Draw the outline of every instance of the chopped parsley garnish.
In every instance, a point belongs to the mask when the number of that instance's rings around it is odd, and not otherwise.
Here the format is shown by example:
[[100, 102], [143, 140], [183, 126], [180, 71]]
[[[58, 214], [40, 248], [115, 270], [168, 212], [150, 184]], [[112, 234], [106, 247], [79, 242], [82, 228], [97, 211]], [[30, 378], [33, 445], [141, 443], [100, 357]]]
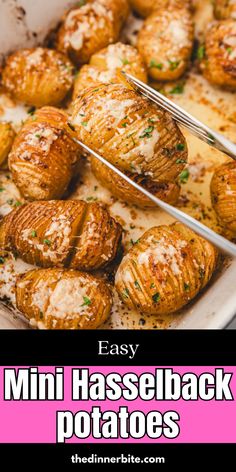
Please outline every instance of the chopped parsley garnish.
[[157, 286], [153, 283], [151, 283], [150, 288], [153, 289]]
[[86, 200], [89, 201], [97, 201], [97, 197], [89, 196], [91, 197], [87, 197]]
[[0, 192], [3, 192], [5, 190], [2, 186], [0, 189]]
[[79, 113], [79, 116], [84, 117], [85, 117], [85, 114], [83, 113]]
[[123, 65], [127, 65], [130, 64], [130, 63], [127, 58], [121, 58], [121, 60], [123, 64]]
[[91, 305], [92, 302], [91, 302], [90, 298], [89, 298], [86, 296], [83, 297], [84, 303], [80, 306], [84, 307], [82, 306], [87, 306]]
[[170, 94], [182, 94], [184, 91], [184, 84], [182, 83], [177, 85], [171, 90], [170, 89]]
[[141, 288], [138, 281], [136, 279], [134, 283], [134, 284], [137, 289], [140, 290]]
[[51, 241], [47, 239], [45, 239], [44, 238], [43, 243], [49, 246], [51, 245]]
[[176, 145], [176, 150], [179, 151], [184, 151], [185, 149], [185, 144], [180, 143]]
[[41, 134], [37, 134], [39, 133], [35, 134], [35, 138], [36, 136], [39, 140], [41, 138]]
[[180, 63], [180, 61], [173, 61], [169, 60], [168, 63], [169, 61], [169, 69], [172, 71], [176, 70], [178, 67]]
[[158, 303], [160, 300], [160, 295], [158, 292], [156, 293], [152, 296], [152, 300], [153, 298], [154, 303]]
[[37, 237], [37, 233], [34, 229], [31, 233], [31, 237], [34, 237], [32, 238]]
[[71, 124], [73, 123], [67, 122], [67, 124], [71, 130], [75, 131], [75, 127]]
[[123, 122], [121, 126], [124, 128], [126, 128], [128, 124], [126, 121], [124, 124]]
[[8, 199], [7, 202], [7, 204], [12, 205], [13, 205], [14, 201], [13, 199]]
[[139, 239], [135, 241], [132, 239], [131, 238], [130, 243], [132, 246], [133, 246], [139, 243], [141, 241]]
[[87, 0], [80, 0], [75, 4], [75, 7], [79, 8], [77, 7], [81, 7], [87, 4], [86, 3]]
[[16, 207], [18, 207], [22, 205], [23, 204], [19, 201], [16, 201], [14, 205]]
[[150, 63], [150, 67], [152, 68], [156, 68], [160, 70], [164, 69], [163, 68], [163, 64], [162, 63], [158, 63], [154, 60], [151, 60]]
[[181, 183], [185, 184], [185, 182], [186, 184], [190, 175], [189, 171], [188, 169], [184, 169], [181, 173], [179, 177]]
[[129, 298], [129, 291], [126, 287], [123, 293], [122, 292], [122, 297], [126, 299]]
[[205, 47], [206, 46], [202, 45], [198, 48], [197, 53], [197, 57], [200, 61], [201, 60], [204, 58], [205, 54]]
[[176, 162], [176, 164], [182, 164], [187, 163], [187, 161], [183, 159], [177, 159]]
[[150, 126], [144, 130], [142, 134], [142, 135], [139, 136], [140, 139], [144, 138], [147, 137], [145, 138], [150, 138], [152, 137], [152, 133], [154, 129], [154, 126]]
[[80, 123], [82, 124], [82, 126], [86, 127], [88, 124], [88, 122], [84, 121]]
[[39, 315], [40, 319], [43, 319], [44, 316], [42, 311], [41, 310]]
[[233, 52], [233, 48], [232, 47], [228, 47], [227, 50], [228, 54], [231, 54]]
[[0, 257], [0, 264], [4, 264], [5, 260], [3, 257]]
[[184, 289], [185, 291], [189, 291], [190, 289], [190, 285], [188, 283], [184, 283]]

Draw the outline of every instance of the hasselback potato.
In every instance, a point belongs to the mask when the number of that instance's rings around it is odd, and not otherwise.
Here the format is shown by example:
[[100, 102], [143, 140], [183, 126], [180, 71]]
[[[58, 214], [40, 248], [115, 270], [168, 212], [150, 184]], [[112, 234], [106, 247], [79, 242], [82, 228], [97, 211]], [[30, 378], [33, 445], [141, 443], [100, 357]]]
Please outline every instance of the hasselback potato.
[[13, 179], [24, 197], [31, 200], [47, 200], [60, 198], [65, 192], [72, 177], [78, 162], [79, 152], [79, 146], [72, 141], [73, 132], [67, 123], [68, 119], [66, 114], [61, 110], [51, 107], [44, 107], [36, 112], [23, 126], [16, 138], [9, 157], [9, 167], [12, 172]]
[[15, 136], [15, 133], [10, 123], [4, 122], [0, 122], [0, 167], [6, 167], [6, 163], [8, 155], [12, 147]]
[[220, 222], [227, 228], [236, 233], [236, 162], [230, 162], [223, 164], [218, 168], [217, 168], [213, 176], [211, 183], [211, 191], [212, 203]]
[[116, 255], [121, 238], [122, 230], [120, 225], [113, 219], [105, 208], [98, 204], [75, 200], [64, 200], [66, 201], [33, 202], [22, 206], [13, 211], [2, 220], [0, 227], [0, 246], [2, 250], [11, 251], [22, 258], [25, 262], [43, 267], [68, 267], [72, 269], [93, 270], [103, 267], [113, 260]]
[[113, 84], [109, 85], [101, 85], [94, 88], [86, 89], [84, 93], [81, 93], [75, 101], [73, 107], [72, 122], [75, 127], [79, 139], [103, 156], [112, 163], [123, 170], [163, 182], [175, 180], [186, 164], [187, 158], [187, 145], [183, 135], [176, 124], [169, 115], [133, 90], [121, 84]]
[[131, 74], [143, 82], [147, 82], [147, 74], [145, 65], [143, 60], [137, 49], [132, 46], [124, 44], [119, 42], [120, 43], [113, 44], [95, 54], [91, 57], [90, 64], [82, 66], [75, 81], [74, 90], [74, 100], [78, 93], [88, 87], [94, 86], [97, 83], [119, 83], [123, 80], [120, 76], [121, 71]]
[[236, 22], [232, 20], [224, 20], [226, 21], [215, 22], [210, 26], [207, 32], [205, 42], [204, 56], [200, 64], [200, 67], [207, 80], [213, 84], [234, 89], [236, 88]]
[[[142, 208], [154, 208], [157, 206], [150, 199], [134, 188], [123, 179], [95, 158], [91, 158], [91, 167], [92, 171], [98, 180], [104, 187], [108, 188], [115, 197], [124, 201], [130, 204], [134, 204]], [[138, 174], [134, 175], [131, 173], [125, 173], [131, 178], [140, 185], [157, 197], [171, 204], [175, 204], [179, 198], [180, 188], [176, 182], [160, 182], [154, 181], [149, 178], [141, 178]]]
[[158, 10], [162, 8], [165, 8], [171, 5], [191, 6], [191, 0], [129, 0], [129, 2], [131, 6], [140, 16], [144, 17], [148, 17], [154, 10]]
[[63, 54], [57, 51], [39, 47], [38, 48], [24, 49], [15, 52], [8, 57], [2, 73], [2, 80], [3, 84], [12, 95], [16, 99], [29, 105], [40, 107], [47, 105], [58, 105], [65, 97], [71, 88], [73, 83], [73, 66], [70, 60]]
[[32, 326], [42, 329], [95, 329], [106, 321], [110, 313], [112, 303], [112, 299], [110, 291], [104, 282], [88, 274], [72, 270], [48, 269], [32, 270], [19, 278], [16, 285], [16, 300], [17, 308], [29, 319]]
[[91, 55], [118, 40], [121, 28], [129, 13], [129, 9], [127, 0], [89, 0], [79, 8], [70, 10], [65, 16], [58, 33], [56, 45], [57, 49], [69, 55], [76, 64], [83, 64], [89, 62]]
[[220, 20], [231, 18], [235, 20], [236, 20], [236, 0], [214, 0], [214, 13], [216, 18]]
[[148, 68], [149, 75], [155, 80], [168, 81], [175, 80], [182, 76], [188, 66], [193, 47], [194, 33], [193, 21], [189, 9], [184, 6], [171, 4], [166, 8], [158, 9], [151, 14], [144, 23], [139, 33], [138, 40], [138, 50], [143, 56]]
[[209, 281], [216, 267], [217, 253], [212, 245], [180, 223], [176, 223], [170, 226], [163, 226], [155, 227], [147, 231], [134, 245], [124, 258], [116, 275], [116, 288], [123, 301], [128, 307], [137, 309], [142, 312], [157, 315], [161, 315], [174, 312], [184, 306], [198, 294]]

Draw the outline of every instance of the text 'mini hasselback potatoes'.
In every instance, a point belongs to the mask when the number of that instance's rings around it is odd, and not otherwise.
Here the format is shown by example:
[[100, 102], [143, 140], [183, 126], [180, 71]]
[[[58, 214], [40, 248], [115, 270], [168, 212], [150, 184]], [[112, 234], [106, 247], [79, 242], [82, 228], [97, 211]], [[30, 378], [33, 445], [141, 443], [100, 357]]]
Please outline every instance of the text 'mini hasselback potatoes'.
[[137, 241], [123, 259], [117, 271], [115, 285], [120, 297], [127, 306], [148, 314], [161, 315], [177, 311], [184, 306], [198, 294], [208, 283], [216, 267], [217, 259], [217, 252], [211, 244], [180, 223], [176, 223], [170, 226], [161, 226], [150, 229]]
[[236, 20], [236, 0], [214, 0], [213, 5], [214, 3], [214, 12], [215, 16], [217, 19], [222, 20], [231, 18], [235, 20]]
[[226, 20], [222, 21], [216, 21], [210, 25], [206, 33], [205, 44], [203, 47], [204, 52], [203, 57], [200, 63], [200, 67], [205, 78], [211, 83], [215, 85], [236, 89], [236, 21], [230, 20]]
[[65, 192], [75, 171], [79, 157], [79, 148], [72, 138], [74, 134], [72, 130], [68, 125], [68, 117], [64, 111], [51, 107], [43, 107], [36, 112], [33, 116], [26, 121], [16, 138], [9, 157], [9, 166], [15, 183], [24, 197], [30, 200], [47, 200], [60, 198]]
[[57, 105], [61, 103], [73, 85], [73, 66], [70, 60], [63, 54], [57, 51], [40, 47], [28, 49], [22, 49], [12, 54], [7, 58], [5, 66], [2, 73], [2, 83], [15, 99], [26, 104], [38, 107], [49, 105]]
[[117, 42], [121, 28], [128, 15], [129, 9], [127, 0], [87, 0], [85, 4], [75, 9], [74, 8], [65, 14], [63, 21], [58, 33], [56, 44], [57, 49], [65, 53], [77, 64], [84, 64], [89, 62], [91, 56], [98, 51], [112, 43]]
[[103, 156], [109, 161], [122, 170], [161, 182], [174, 181], [185, 167], [187, 159], [187, 145], [184, 137], [177, 125], [168, 114], [132, 89], [120, 84], [99, 85], [95, 88], [87, 89], [77, 97], [73, 105], [72, 123], [80, 140]]
[[16, 286], [16, 304], [18, 308], [30, 322], [31, 326], [40, 329], [95, 329], [106, 321], [110, 313], [112, 302], [111, 294], [109, 289], [103, 281], [88, 274], [72, 270], [48, 269], [41, 269], [39, 270], [33, 270], [18, 278]]
[[132, 75], [145, 83], [147, 82], [147, 74], [145, 65], [141, 55], [135, 47], [126, 44], [120, 43], [113, 44], [95, 54], [91, 58], [90, 63], [81, 67], [76, 78], [74, 86], [74, 100], [80, 91], [99, 83], [117, 83], [124, 82], [124, 78], [120, 75], [122, 70], [123, 71]]
[[0, 168], [5, 168], [7, 165], [7, 158], [10, 151], [12, 147], [15, 136], [15, 132], [12, 127], [10, 123], [4, 122], [0, 122]]
[[10, 251], [19, 256], [26, 262], [46, 268], [51, 267], [64, 267], [89, 271], [98, 269], [105, 266], [115, 258], [120, 243], [122, 232], [121, 226], [113, 219], [105, 208], [97, 203], [88, 203], [77, 200], [65, 200], [61, 201], [41, 201], [29, 203], [14, 210], [1, 221], [0, 228], [0, 246], [2, 251]]
[[211, 183], [211, 192], [212, 204], [220, 222], [223, 226], [236, 233], [236, 162], [228, 162], [218, 167], [214, 173]]
[[176, 4], [171, 4], [164, 8], [155, 10], [146, 20], [139, 33], [138, 40], [138, 49], [144, 58], [147, 66], [150, 77], [155, 80], [166, 81], [176, 80], [183, 75], [189, 63], [193, 47], [194, 33], [194, 26], [190, 10], [180, 3]]

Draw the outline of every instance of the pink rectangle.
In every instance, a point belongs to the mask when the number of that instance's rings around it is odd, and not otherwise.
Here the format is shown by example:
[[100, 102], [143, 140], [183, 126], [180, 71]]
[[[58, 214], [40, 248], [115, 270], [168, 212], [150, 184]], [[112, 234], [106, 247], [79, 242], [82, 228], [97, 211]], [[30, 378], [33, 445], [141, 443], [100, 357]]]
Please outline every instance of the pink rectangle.
[[[175, 439], [167, 439], [163, 437], [153, 440], [146, 436], [140, 440], [126, 439], [99, 440], [91, 437], [81, 440], [74, 436], [67, 442], [78, 443], [121, 442], [162, 443], [236, 443], [236, 409], [235, 400], [231, 401], [205, 401], [201, 400], [193, 401], [180, 400], [176, 401], [158, 401], [154, 400], [146, 401], [138, 399], [131, 401], [120, 400], [116, 401], [71, 401], [72, 368], [88, 368], [90, 373], [98, 372], [106, 375], [112, 372], [116, 372], [122, 375], [126, 373], [133, 372], [139, 375], [145, 372], [155, 373], [155, 368], [164, 368], [159, 366], [155, 367], [96, 367], [76, 366], [72, 367], [64, 367], [64, 401], [4, 401], [4, 367], [0, 367], [0, 443], [56, 443], [56, 412], [69, 410], [75, 413], [80, 410], [91, 411], [92, 406], [100, 406], [102, 411], [110, 410], [117, 411], [120, 406], [127, 406], [130, 412], [137, 410], [148, 413], [149, 411], [156, 410], [163, 412], [170, 410], [176, 410], [180, 416], [180, 435]], [[199, 375], [205, 372], [214, 373], [216, 367], [187, 367], [174, 367], [173, 371], [181, 375], [188, 371]], [[236, 367], [226, 367], [218, 366], [226, 372], [233, 373], [230, 386], [234, 397], [236, 390]], [[55, 367], [39, 367], [39, 372], [54, 372]]]

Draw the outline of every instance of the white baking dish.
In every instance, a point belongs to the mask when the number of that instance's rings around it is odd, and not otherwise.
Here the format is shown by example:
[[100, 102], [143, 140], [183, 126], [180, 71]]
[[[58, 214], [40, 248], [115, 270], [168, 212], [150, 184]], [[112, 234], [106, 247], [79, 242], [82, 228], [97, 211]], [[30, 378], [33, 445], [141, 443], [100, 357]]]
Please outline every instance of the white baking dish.
[[[221, 329], [227, 326], [236, 313], [236, 292], [235, 288], [236, 274], [236, 261], [228, 263], [224, 270], [217, 274], [208, 288], [198, 299], [179, 314], [168, 318], [160, 323], [151, 317], [146, 319], [146, 324], [140, 323], [141, 314], [127, 313], [127, 310], [116, 308], [112, 316], [112, 323], [108, 323], [104, 328], [121, 328], [125, 329], [134, 328], [160, 328], [161, 326], [180, 329], [208, 329], [212, 328]], [[74, 1], [58, 0], [0, 0], [0, 58], [12, 51], [23, 46], [40, 44], [48, 33], [55, 25], [66, 8], [77, 3]], [[208, 87], [204, 80], [193, 73], [189, 80], [187, 94], [184, 105], [214, 128], [220, 127], [222, 118], [210, 111], [208, 105], [198, 103], [198, 90]], [[216, 164], [217, 160], [222, 162], [223, 156], [191, 137], [187, 136], [189, 142], [191, 171], [194, 177], [194, 172], [201, 170], [201, 164], [198, 159], [196, 164], [196, 156], [208, 156], [205, 161], [206, 167], [212, 163]], [[137, 229], [141, 221], [145, 229], [151, 226], [170, 221], [169, 217], [157, 210], [154, 212], [145, 212], [143, 217], [141, 212], [137, 212]], [[27, 329], [27, 324], [22, 320], [15, 318], [0, 307], [0, 328]], [[215, 91], [209, 88], [207, 92], [208, 100], [213, 104], [215, 99], [223, 97], [224, 102], [232, 107], [232, 95], [223, 92]], [[199, 11], [197, 16], [203, 15], [201, 21], [207, 23], [211, 14], [211, 0], [204, 2], [198, 0], [198, 4], [204, 3], [204, 12]], [[119, 215], [126, 221], [129, 217], [128, 210], [116, 203], [112, 206], [112, 212]], [[210, 173], [200, 185], [203, 195], [202, 200], [209, 199], [209, 189]], [[235, 136], [236, 124], [229, 131], [229, 137]], [[193, 182], [191, 190], [197, 191], [198, 183]], [[131, 237], [139, 237], [138, 229], [133, 232]], [[195, 87], [196, 103], [192, 97]], [[81, 190], [82, 198], [84, 192], [89, 188], [85, 188]], [[101, 200], [103, 194], [99, 192]]]

